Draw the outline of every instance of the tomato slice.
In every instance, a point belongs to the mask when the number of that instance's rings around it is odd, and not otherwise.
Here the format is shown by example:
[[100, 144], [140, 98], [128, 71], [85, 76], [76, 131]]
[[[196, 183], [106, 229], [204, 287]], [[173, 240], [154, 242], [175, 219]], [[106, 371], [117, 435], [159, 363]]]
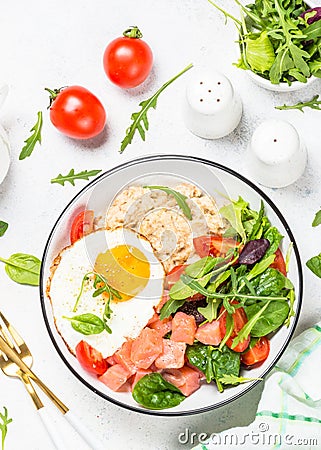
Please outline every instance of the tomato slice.
[[[236, 309], [232, 315], [234, 324], [234, 328], [230, 337], [225, 344], [234, 351], [237, 352], [242, 352], [248, 347], [250, 340], [250, 336], [242, 342], [238, 343], [233, 349], [232, 347], [234, 339], [238, 334], [239, 332], [248, 321], [244, 310], [241, 306], [240, 308]], [[224, 337], [226, 332], [226, 321], [227, 313], [224, 307], [221, 307], [220, 314], [220, 329], [222, 337]], [[239, 305], [237, 301], [230, 302], [235, 305]]]
[[179, 266], [175, 266], [166, 276], [165, 281], [165, 289], [166, 289], [170, 290], [173, 285], [179, 280], [181, 275], [184, 271], [186, 269], [187, 265], [177, 265]]
[[278, 270], [285, 276], [287, 276], [286, 267], [285, 261], [282, 253], [280, 249], [278, 248], [276, 251], [275, 256], [276, 254], [274, 262], [269, 266], [272, 268], [274, 268]]
[[206, 256], [220, 257], [225, 257], [227, 252], [231, 249], [233, 249], [239, 246], [239, 243], [235, 240], [231, 238], [225, 238], [221, 236], [213, 236], [215, 235], [210, 236], [204, 235], [205, 236], [200, 236], [193, 239], [193, 242], [196, 253], [202, 258]]
[[269, 354], [270, 350], [270, 345], [269, 341], [266, 337], [262, 337], [256, 342], [255, 346], [243, 354], [241, 356], [241, 362], [246, 365], [252, 367], [260, 365], [266, 360]]
[[95, 349], [86, 342], [82, 340], [77, 344], [76, 349], [76, 355], [79, 362], [84, 369], [90, 373], [97, 375], [101, 375], [105, 373], [108, 367], [108, 365], [106, 361], [103, 357], [101, 353]]
[[84, 236], [92, 232], [94, 227], [94, 211], [90, 210], [84, 210], [77, 215], [74, 220], [71, 227], [70, 236], [70, 240], [72, 244]]

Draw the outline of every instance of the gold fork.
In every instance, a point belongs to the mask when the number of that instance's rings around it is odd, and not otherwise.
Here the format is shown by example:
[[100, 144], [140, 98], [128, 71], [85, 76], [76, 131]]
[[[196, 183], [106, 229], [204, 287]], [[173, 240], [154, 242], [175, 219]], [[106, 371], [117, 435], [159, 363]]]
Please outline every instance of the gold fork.
[[93, 435], [55, 394], [47, 387], [31, 369], [33, 358], [28, 346], [12, 325], [8, 321], [0, 311], [0, 317], [4, 325], [0, 325], [0, 368], [5, 375], [12, 377], [18, 377], [23, 382], [33, 401], [47, 431], [55, 445], [59, 449], [65, 449], [65, 445], [57, 432], [52, 426], [53, 421], [50, 418], [43, 404], [33, 386], [31, 380], [37, 383], [37, 384], [63, 414], [65, 419], [71, 424], [82, 437], [92, 450], [100, 450], [104, 448], [100, 441]]

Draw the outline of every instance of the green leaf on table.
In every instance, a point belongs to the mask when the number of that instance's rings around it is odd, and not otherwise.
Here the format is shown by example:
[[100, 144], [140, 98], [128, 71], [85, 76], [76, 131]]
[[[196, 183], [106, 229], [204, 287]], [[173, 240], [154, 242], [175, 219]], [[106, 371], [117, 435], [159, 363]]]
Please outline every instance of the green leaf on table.
[[39, 285], [41, 261], [36, 257], [32, 255], [28, 254], [21, 253], [12, 254], [8, 259], [0, 258], [1, 262], [5, 263], [5, 269], [8, 276], [14, 281], [20, 284], [25, 284], [35, 286]]
[[7, 225], [9, 224], [3, 221], [0, 221], [0, 237], [2, 237], [5, 233], [7, 230], [9, 225]]
[[8, 416], [8, 411], [6, 407], [3, 407], [4, 411], [3, 413], [0, 413], [0, 419], [2, 423], [0, 423], [1, 439], [1, 449], [4, 450], [4, 445], [7, 434], [7, 426], [13, 421], [11, 417], [10, 419]]
[[[307, 101], [302, 101], [297, 103], [293, 105], [288, 105], [284, 104], [283, 106], [276, 106], [275, 109], [282, 110], [289, 110], [296, 109], [302, 111], [300, 112], [304, 112], [303, 108], [309, 108], [317, 110], [321, 110], [321, 100], [319, 100], [319, 96], [318, 94], [314, 96], [313, 97], [313, 98]], [[321, 223], [321, 217], [319, 219], [320, 221], [319, 223]], [[321, 216], [321, 212], [320, 211], [320, 216]], [[312, 225], [315, 226], [317, 225]]]
[[42, 114], [42, 112], [40, 111], [37, 113], [38, 117], [36, 124], [31, 128], [30, 132], [33, 132], [31, 136], [27, 139], [24, 141], [26, 145], [23, 147], [19, 156], [19, 160], [23, 160], [31, 155], [34, 149], [37, 142], [41, 143], [41, 133], [43, 121]]
[[142, 109], [138, 112], [136, 112], [131, 115], [132, 124], [128, 127], [126, 131], [126, 135], [121, 143], [120, 154], [124, 151], [129, 144], [131, 144], [136, 131], [138, 131], [142, 140], [145, 141], [145, 135], [149, 128], [149, 123], [147, 115], [148, 110], [152, 108], [156, 109], [157, 103], [158, 98], [163, 91], [178, 78], [194, 66], [190, 64], [178, 74], [174, 77], [161, 86], [161, 88], [154, 93], [149, 99], [142, 101], [139, 105]]
[[68, 182], [75, 186], [75, 180], [79, 179], [86, 180], [88, 181], [90, 177], [93, 177], [100, 173], [103, 170], [89, 170], [91, 171], [85, 170], [80, 172], [76, 174], [74, 169], [71, 169], [69, 173], [66, 175], [59, 174], [56, 178], [51, 179], [52, 184], [56, 183], [61, 185], [64, 186], [66, 182]]
[[[314, 219], [312, 223], [312, 226], [315, 227], [321, 224], [321, 210], [319, 210], [315, 215]], [[320, 103], [321, 105], [321, 102]]]
[[320, 278], [321, 278], [321, 252], [320, 254], [309, 259], [306, 263], [307, 267], [317, 276]]
[[186, 217], [190, 220], [192, 220], [192, 215], [191, 210], [189, 206], [186, 201], [188, 197], [177, 191], [171, 188], [164, 186], [148, 186], [150, 185], [142, 187], [147, 188], [153, 190], [160, 190], [165, 192], [170, 195], [172, 195], [175, 199], [178, 205]]
[[72, 317], [68, 317], [64, 316], [63, 317], [71, 322], [71, 324], [75, 331], [85, 335], [89, 335], [98, 334], [102, 333], [105, 329], [105, 325], [102, 319], [95, 315], [90, 313], [84, 313], [86, 314], [77, 315]]

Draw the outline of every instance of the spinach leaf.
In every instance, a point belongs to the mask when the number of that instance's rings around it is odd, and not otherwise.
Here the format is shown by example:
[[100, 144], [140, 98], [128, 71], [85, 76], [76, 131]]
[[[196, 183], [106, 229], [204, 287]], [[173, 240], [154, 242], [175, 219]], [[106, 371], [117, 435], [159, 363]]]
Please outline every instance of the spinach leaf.
[[4, 222], [5, 221], [0, 221], [0, 237], [2, 237], [4, 235], [8, 228], [8, 223]]
[[12, 254], [8, 259], [0, 258], [1, 262], [5, 263], [5, 269], [8, 276], [14, 281], [20, 284], [25, 284], [35, 286], [39, 285], [41, 261], [36, 257], [32, 255], [28, 254], [21, 253]]
[[170, 408], [178, 405], [186, 398], [179, 389], [172, 384], [168, 382], [158, 373], [152, 373], [144, 376], [138, 381], [133, 389], [132, 394], [135, 401], [145, 407], [154, 410]]
[[321, 278], [321, 252], [320, 254], [311, 258], [306, 262], [306, 266], [317, 276], [320, 278]]
[[266, 270], [268, 269], [270, 265], [274, 262], [275, 256], [274, 254], [267, 257], [264, 257], [262, 260], [255, 264], [246, 277], [248, 281], [250, 281], [254, 278], [261, 274]]
[[199, 343], [195, 343], [194, 345], [188, 346], [186, 351], [186, 355], [190, 363], [191, 364], [196, 367], [200, 370], [205, 374], [207, 363], [207, 359], [208, 355], [207, 350], [207, 346], [203, 344]]
[[193, 263], [186, 267], [185, 272], [186, 274], [192, 278], [200, 278], [207, 274], [215, 267], [219, 264], [223, 263], [225, 259], [221, 258], [214, 258], [210, 256], [205, 256], [207, 257], [202, 258], [194, 263]]
[[90, 313], [84, 313], [86, 314], [77, 315], [70, 318], [65, 316], [62, 317], [72, 322], [71, 324], [75, 331], [85, 335], [89, 335], [98, 334], [102, 333], [105, 329], [105, 325], [102, 319], [95, 315]]
[[215, 349], [212, 353], [213, 367], [215, 379], [219, 390], [221, 392], [223, 391], [223, 387], [221, 382], [219, 381], [223, 376], [227, 375], [231, 375], [238, 376], [240, 371], [240, 354], [230, 349], [226, 345], [220, 350]]
[[162, 307], [160, 313], [160, 320], [162, 320], [169, 317], [170, 315], [174, 313], [184, 304], [186, 300], [185, 299], [177, 300], [170, 298]]
[[229, 204], [220, 208], [219, 213], [226, 219], [227, 219], [230, 224], [236, 231], [240, 236], [243, 242], [247, 241], [246, 240], [246, 235], [244, 227], [242, 221], [242, 213], [245, 208], [249, 205], [239, 195], [239, 199], [237, 201], [233, 201]]
[[261, 313], [251, 329], [251, 335], [257, 337], [261, 337], [266, 335], [278, 329], [285, 321], [287, 319], [290, 308], [287, 302], [282, 302], [273, 301], [265, 304], [265, 310], [263, 310], [264, 306], [261, 302], [248, 306], [244, 306], [245, 312], [249, 321], [248, 324], [261, 310]]
[[288, 280], [279, 270], [272, 268], [267, 268], [265, 271], [252, 280], [252, 285], [254, 288], [257, 295], [273, 296], [278, 295], [282, 295], [282, 292], [288, 285], [287, 280]]

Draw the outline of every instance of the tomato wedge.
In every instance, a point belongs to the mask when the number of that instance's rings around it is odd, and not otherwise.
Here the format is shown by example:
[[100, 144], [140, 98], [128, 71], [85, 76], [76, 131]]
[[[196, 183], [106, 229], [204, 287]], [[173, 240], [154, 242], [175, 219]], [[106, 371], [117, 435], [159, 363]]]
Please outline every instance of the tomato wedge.
[[166, 289], [170, 290], [173, 285], [179, 280], [181, 275], [184, 271], [186, 269], [187, 265], [177, 265], [179, 266], [175, 266], [166, 276], [165, 281], [165, 289]]
[[286, 267], [285, 261], [282, 253], [280, 249], [278, 248], [276, 251], [275, 256], [276, 254], [274, 262], [269, 266], [272, 268], [274, 268], [278, 270], [285, 276], [287, 276]]
[[260, 365], [266, 360], [269, 354], [270, 350], [270, 345], [269, 340], [265, 337], [259, 338], [254, 347], [249, 350], [241, 355], [241, 362], [246, 365], [252, 367]]
[[84, 210], [77, 215], [74, 220], [71, 227], [70, 236], [70, 240], [72, 244], [84, 236], [92, 232], [94, 227], [94, 211], [90, 210]]
[[205, 236], [200, 236], [193, 239], [193, 242], [196, 253], [202, 258], [206, 256], [220, 257], [225, 257], [227, 252], [231, 249], [233, 249], [239, 246], [239, 243], [235, 240], [231, 238], [224, 238], [221, 236], [214, 236], [203, 235]]
[[[248, 321], [244, 310], [241, 306], [240, 308], [236, 309], [232, 315], [234, 323], [234, 328], [230, 337], [225, 344], [234, 351], [237, 352], [243, 352], [248, 347], [250, 340], [250, 336], [242, 342], [238, 343], [233, 349], [232, 347], [234, 339], [238, 334], [239, 332]], [[222, 337], [224, 337], [226, 332], [226, 322], [227, 312], [224, 307], [221, 307], [220, 314], [220, 329]], [[231, 304], [238, 305], [238, 301], [232, 301]]]
[[82, 340], [77, 344], [76, 349], [76, 355], [79, 362], [84, 369], [90, 373], [97, 375], [101, 375], [105, 373], [108, 367], [108, 365], [106, 361], [103, 357], [101, 353], [95, 349], [86, 342]]

